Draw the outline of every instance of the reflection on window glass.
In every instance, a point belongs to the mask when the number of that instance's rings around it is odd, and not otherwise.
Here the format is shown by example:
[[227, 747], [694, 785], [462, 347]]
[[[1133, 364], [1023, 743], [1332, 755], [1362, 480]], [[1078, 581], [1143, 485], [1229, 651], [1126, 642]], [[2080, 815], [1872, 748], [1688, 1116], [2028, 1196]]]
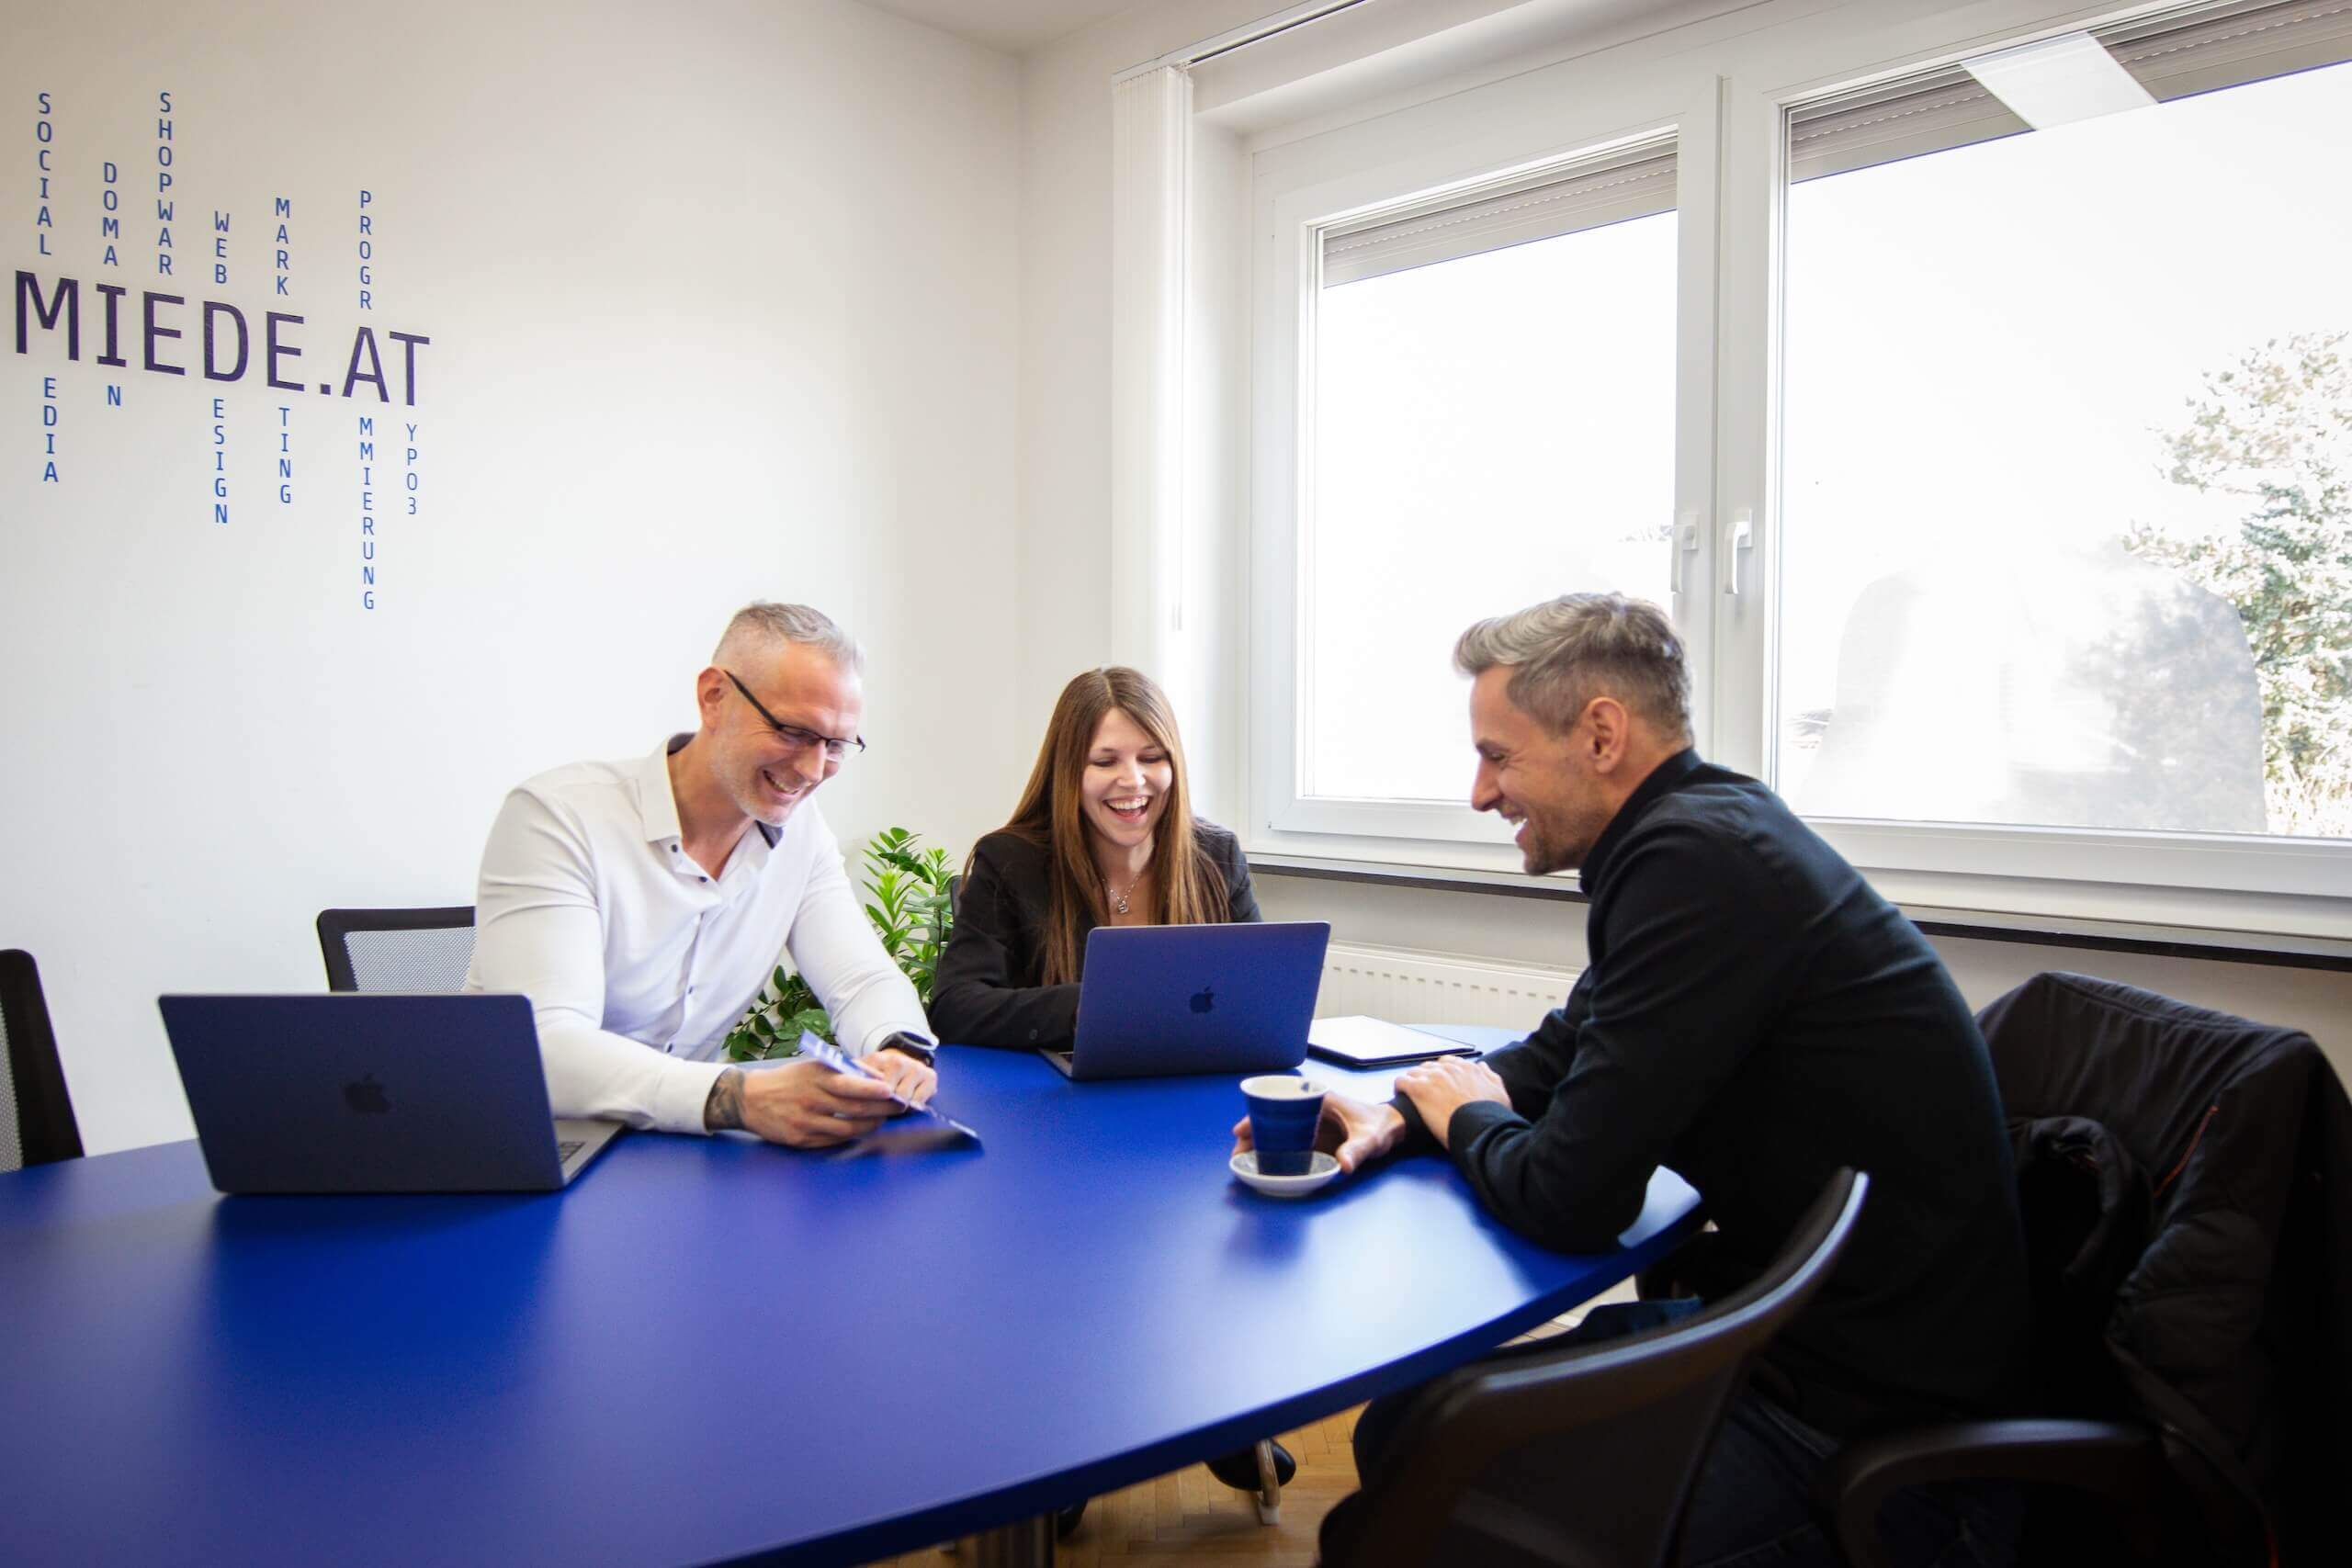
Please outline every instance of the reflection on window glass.
[[1471, 779], [1465, 684], [1452, 672], [1452, 644], [1468, 623], [1571, 590], [1617, 589], [1666, 603], [1673, 487], [1676, 218], [1670, 211], [1327, 288], [1318, 295], [1313, 369], [1312, 501], [1304, 533], [1301, 706], [1303, 794], [1323, 797], [1463, 801]]
[[2156, 102], [2095, 45], [2095, 54], [2142, 106], [2076, 119], [2038, 100], [1990, 139], [1806, 178], [1805, 130], [1797, 127], [1786, 225], [1778, 783], [1798, 809], [1824, 816], [2352, 838], [2352, 65], [2331, 65]]

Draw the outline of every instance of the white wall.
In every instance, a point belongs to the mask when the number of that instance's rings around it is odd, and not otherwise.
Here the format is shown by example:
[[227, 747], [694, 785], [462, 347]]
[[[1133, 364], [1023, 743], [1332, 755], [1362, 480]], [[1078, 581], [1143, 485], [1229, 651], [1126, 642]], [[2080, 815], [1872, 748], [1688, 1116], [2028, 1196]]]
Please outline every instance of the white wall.
[[[1277, 9], [1267, 0], [1170, 0], [1131, 10], [1029, 56], [1023, 62], [1020, 444], [1021, 726], [1033, 750], [1058, 689], [1069, 677], [1110, 657], [1110, 473], [1111, 84], [1117, 72]], [[1197, 502], [1204, 492], [1196, 467], [1188, 491]], [[1199, 726], [1185, 713], [1188, 746]]]
[[[84, 360], [48, 333], [0, 363], [0, 942], [40, 960], [85, 1143], [94, 1152], [185, 1135], [188, 1123], [153, 999], [169, 989], [319, 989], [323, 980], [311, 919], [322, 906], [469, 902], [481, 837], [506, 786], [576, 757], [636, 754], [692, 720], [690, 683], [729, 610], [754, 595], [808, 600], [867, 641], [870, 754], [828, 788], [825, 810], [845, 838], [900, 820], [962, 850], [1003, 807], [958, 781], [1012, 774], [1029, 714], [984, 671], [1013, 667], [1020, 81], [1012, 60], [845, 1], [498, 6], [422, 0], [393, 16], [296, 4], [147, 3], [131, 7], [12, 7], [0, 81], [0, 252], [14, 268], [83, 281]], [[186, 295], [177, 361], [195, 360], [197, 299], [303, 312], [303, 393], [161, 374], [94, 366], [94, 283], [152, 288]], [[318, 393], [362, 322], [420, 333], [418, 516], [398, 515], [405, 446], [384, 409]], [[378, 412], [376, 609], [362, 609], [358, 412]], [[175, 276], [155, 279], [156, 94], [172, 92]], [[100, 160], [124, 171], [120, 268], [100, 267]], [[373, 192], [373, 310], [356, 310], [358, 190]], [[213, 521], [212, 397], [223, 399], [230, 523]], [[50, 229], [38, 226], [37, 99], [51, 95]], [[291, 198], [289, 294], [274, 296], [272, 199]], [[44, 482], [43, 390], [56, 377], [58, 483]], [[211, 282], [213, 210], [231, 213], [227, 285]], [[279, 404], [295, 468], [291, 502], [276, 499]]]

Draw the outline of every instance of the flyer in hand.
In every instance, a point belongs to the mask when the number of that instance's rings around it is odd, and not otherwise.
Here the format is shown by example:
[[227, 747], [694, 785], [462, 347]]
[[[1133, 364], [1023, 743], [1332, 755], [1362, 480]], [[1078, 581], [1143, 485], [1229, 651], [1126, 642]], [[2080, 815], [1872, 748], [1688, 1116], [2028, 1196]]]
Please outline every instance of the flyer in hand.
[[[892, 1102], [902, 1108], [901, 1113], [843, 1148], [843, 1155], [855, 1155], [981, 1145], [979, 1135], [970, 1127], [944, 1114], [934, 1102], [918, 1107], [893, 1092]], [[813, 1032], [804, 1032], [799, 1042], [800, 1055], [818, 1061], [837, 1072], [868, 1077], [878, 1076]]]

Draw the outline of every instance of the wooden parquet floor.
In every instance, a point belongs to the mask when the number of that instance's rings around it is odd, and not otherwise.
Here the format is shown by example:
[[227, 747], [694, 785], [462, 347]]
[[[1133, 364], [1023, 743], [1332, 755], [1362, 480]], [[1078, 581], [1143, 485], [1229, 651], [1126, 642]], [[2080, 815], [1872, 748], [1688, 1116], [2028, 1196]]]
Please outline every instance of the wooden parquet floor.
[[[1093, 1499], [1076, 1532], [1057, 1547], [1057, 1568], [1111, 1568], [1114, 1565], [1150, 1564], [1157, 1568], [1228, 1568], [1238, 1563], [1308, 1568], [1316, 1562], [1317, 1530], [1326, 1511], [1357, 1486], [1350, 1441], [1361, 1406], [1280, 1437], [1299, 1461], [1298, 1472], [1283, 1492], [1280, 1522], [1271, 1527], [1260, 1524], [1251, 1496], [1226, 1487], [1199, 1464]], [[889, 1559], [871, 1568], [955, 1568], [966, 1559], [931, 1549]]]

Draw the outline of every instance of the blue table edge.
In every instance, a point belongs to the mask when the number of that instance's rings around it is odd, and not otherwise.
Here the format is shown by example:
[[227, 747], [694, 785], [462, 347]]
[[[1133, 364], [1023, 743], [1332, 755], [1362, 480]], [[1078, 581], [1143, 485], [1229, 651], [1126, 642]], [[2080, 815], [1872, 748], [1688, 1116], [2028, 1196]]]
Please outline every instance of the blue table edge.
[[[924, 1508], [797, 1545], [767, 1550], [724, 1561], [740, 1563], [864, 1562], [901, 1554], [1038, 1516], [1243, 1448], [1377, 1397], [1408, 1389], [1476, 1359], [1480, 1355], [1591, 1298], [1574, 1285], [1544, 1294], [1485, 1325], [1450, 1337], [1403, 1359], [1318, 1389], [1115, 1456], [985, 1494]], [[1704, 1224], [1704, 1213], [1695, 1201], [1685, 1213], [1644, 1240], [1615, 1254], [1628, 1265], [1620, 1279], [1632, 1277], [1667, 1256]]]

